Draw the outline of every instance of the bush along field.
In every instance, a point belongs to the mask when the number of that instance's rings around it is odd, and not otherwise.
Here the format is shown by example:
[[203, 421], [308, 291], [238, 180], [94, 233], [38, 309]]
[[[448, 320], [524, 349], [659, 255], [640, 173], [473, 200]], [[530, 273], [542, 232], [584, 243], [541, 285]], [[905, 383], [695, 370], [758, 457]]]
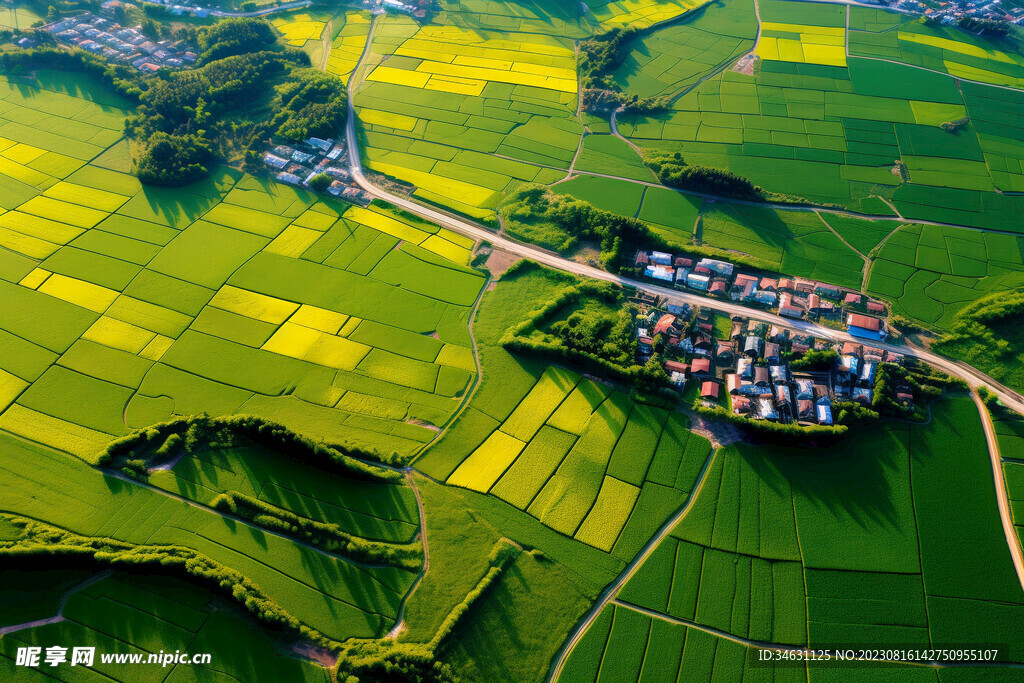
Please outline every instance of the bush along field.
[[[860, 643], [874, 647], [930, 647], [941, 642], [984, 644], [1010, 641], [999, 650], [998, 662], [1021, 662], [1024, 646], [1013, 624], [1024, 609], [1024, 594], [1014, 571], [999, 522], [985, 441], [975, 405], [962, 395], [934, 403], [930, 425], [884, 424], [865, 428], [859, 439], [831, 450], [826, 457], [793, 450], [736, 444], [718, 451], [689, 511], [595, 620], [569, 655], [561, 680], [657, 680], [660, 671], [678, 671], [684, 679], [704, 679], [714, 674], [754, 678], [766, 666], [795, 680], [814, 680], [814, 673], [758, 661], [754, 642], [790, 647], [831, 648]], [[945, 680], [947, 670], [900, 666], [899, 679]], [[862, 675], [866, 663], [814, 663], [815, 671]], [[977, 662], [971, 672], [1004, 680], [997, 670]], [[955, 452], [945, 446], [953, 438], [960, 446]]]

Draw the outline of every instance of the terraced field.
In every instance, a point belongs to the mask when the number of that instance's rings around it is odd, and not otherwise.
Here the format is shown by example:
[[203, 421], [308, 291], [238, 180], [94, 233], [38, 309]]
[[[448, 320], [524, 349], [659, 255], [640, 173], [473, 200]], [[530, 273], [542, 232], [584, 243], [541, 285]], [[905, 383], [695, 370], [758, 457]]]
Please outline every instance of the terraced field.
[[312, 435], [389, 456], [408, 457], [422, 447], [454, 413], [475, 372], [467, 329], [469, 311], [484, 279], [466, 266], [472, 242], [446, 230], [406, 219], [382, 207], [358, 208], [318, 201], [315, 196], [223, 169], [213, 180], [179, 191], [143, 189], [115, 156], [120, 113], [87, 101], [40, 89], [25, 91], [8, 86], [9, 115], [32, 105], [70, 113], [75, 120], [39, 113], [37, 126], [51, 124], [64, 135], [5, 124], [8, 200], [0, 224], [4, 259], [2, 328], [7, 349], [1, 362], [6, 377], [1, 428], [90, 460], [109, 438], [175, 415], [249, 413], [270, 417]]
[[[1024, 608], [1024, 597], [1011, 564], [999, 524], [983, 434], [971, 399], [961, 397], [934, 404], [932, 425], [873, 428], [825, 461], [803, 454], [739, 445], [718, 452], [693, 507], [592, 625], [569, 659], [562, 680], [654, 680], [665, 670], [742, 672], [756, 659], [741, 644], [714, 638], [713, 632], [748, 641], [817, 648], [849, 643], [897, 644], [982, 641], [1000, 636]], [[798, 681], [817, 677], [801, 668], [776, 672]], [[1003, 661], [1021, 661], [1024, 650], [1013, 644]], [[954, 457], [942, 444], [957, 437], [962, 452]], [[981, 582], [966, 578], [983, 567], [989, 580]], [[958, 498], [952, 504], [947, 494], [954, 479]], [[956, 472], [948, 467], [953, 459], [961, 465]], [[934, 672], [922, 672], [928, 680], [937, 680]]]

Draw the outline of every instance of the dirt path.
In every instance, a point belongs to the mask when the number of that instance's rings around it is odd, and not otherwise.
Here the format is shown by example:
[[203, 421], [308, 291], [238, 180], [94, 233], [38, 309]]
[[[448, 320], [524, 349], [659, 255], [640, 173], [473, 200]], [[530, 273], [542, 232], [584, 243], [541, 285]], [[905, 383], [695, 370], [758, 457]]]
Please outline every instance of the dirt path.
[[582, 638], [604, 608], [615, 600], [619, 591], [639, 569], [660, 543], [690, 511], [702, 488], [716, 452], [713, 449], [706, 459], [693, 488], [684, 504], [659, 530], [644, 546], [618, 577], [606, 587], [590, 610], [572, 631], [556, 654], [547, 679], [548, 683], [557, 681], [571, 652]]
[[57, 613], [54, 617], [45, 618], [0, 628], [0, 637], [12, 633], [22, 630], [55, 623], [61, 622], [65, 620], [62, 613], [68, 599], [75, 593], [95, 583], [112, 575], [114, 570], [105, 570], [68, 589], [62, 596], [59, 602]]
[[424, 555], [424, 563], [412, 585], [402, 599], [396, 618], [395, 624], [384, 638], [394, 639], [406, 631], [404, 616], [405, 606], [429, 571], [429, 560], [430, 560], [425, 512], [420, 493], [413, 476], [413, 471], [411, 468], [405, 471], [405, 476], [409, 485], [412, 489], [416, 499], [420, 521], [420, 533]]
[[1000, 516], [1007, 543], [1021, 587], [1024, 589], [1024, 560], [1019, 539], [1013, 524], [1008, 499], [996, 433], [989, 413], [976, 391], [972, 391], [972, 397], [980, 412], [991, 462]]

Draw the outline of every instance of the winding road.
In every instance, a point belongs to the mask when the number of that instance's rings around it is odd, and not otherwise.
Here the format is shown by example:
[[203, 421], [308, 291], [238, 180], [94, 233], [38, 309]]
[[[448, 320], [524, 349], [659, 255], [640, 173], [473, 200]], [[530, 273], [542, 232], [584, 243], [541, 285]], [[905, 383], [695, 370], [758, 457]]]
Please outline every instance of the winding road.
[[[725, 301], [635, 280], [570, 260], [550, 251], [514, 240], [440, 208], [423, 205], [409, 198], [393, 194], [368, 182], [362, 167], [353, 100], [357, 85], [354, 81], [349, 90], [346, 136], [349, 150], [349, 167], [353, 180], [368, 196], [388, 202], [415, 215], [475, 240], [486, 241], [499, 249], [575, 275], [613, 282], [664, 297], [668, 302], [704, 306], [727, 313], [793, 328], [816, 337], [839, 342], [849, 341], [866, 343], [846, 332], [825, 327], [809, 321], [784, 318], [776, 314], [730, 301]], [[986, 385], [1002, 403], [1016, 412], [1024, 414], [1024, 397], [973, 367], [938, 355], [922, 348], [871, 341], [870, 346], [916, 358], [966, 382], [974, 394], [981, 415], [990, 454], [999, 510], [1007, 542], [1020, 583], [1024, 589], [1024, 560], [1011, 518], [996, 439], [988, 414], [975, 391]], [[554, 681], [575, 645], [603, 608], [615, 599], [618, 592], [680, 518], [686, 515], [700, 483], [686, 503], [645, 546], [615, 581], [605, 589], [590, 612], [574, 629], [556, 656], [548, 680]], [[371, 38], [369, 36], [353, 75], [354, 80], [370, 51]], [[821, 207], [806, 207], [812, 211], [834, 211]], [[710, 455], [701, 474], [701, 482], [712, 457]], [[372, 38], [375, 20], [369, 33]], [[899, 220], [888, 216], [880, 218]], [[657, 183], [644, 183], [660, 187]]]

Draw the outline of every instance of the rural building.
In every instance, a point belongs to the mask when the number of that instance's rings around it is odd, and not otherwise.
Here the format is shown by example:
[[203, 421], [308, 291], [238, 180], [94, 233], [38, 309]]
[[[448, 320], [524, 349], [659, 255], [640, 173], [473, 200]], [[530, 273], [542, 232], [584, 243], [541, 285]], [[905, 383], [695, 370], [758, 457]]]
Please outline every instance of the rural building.
[[653, 279], [669, 282], [673, 282], [674, 278], [674, 272], [672, 268], [666, 265], [652, 264], [645, 267], [644, 275]]
[[711, 272], [723, 277], [731, 277], [734, 269], [734, 264], [719, 260], [707, 258], [703, 258], [696, 264], [700, 268], [704, 268]]
[[822, 397], [817, 400], [816, 405], [816, 412], [817, 422], [823, 425], [832, 425], [833, 421], [831, 407], [831, 401], [826, 397]]
[[751, 358], [757, 358], [761, 356], [762, 340], [756, 336], [749, 336], [745, 338], [744, 349], [744, 353]]
[[659, 319], [654, 328], [653, 332], [654, 336], [663, 333], [673, 326], [675, 322], [675, 317], [671, 314], [664, 314]]
[[847, 316], [847, 332], [856, 337], [879, 340], [886, 336], [882, 322], [880, 319], [861, 314], [852, 313]]
[[702, 383], [701, 387], [700, 396], [704, 398], [708, 398], [717, 399], [719, 396], [719, 383], [709, 380]]
[[672, 255], [664, 252], [652, 251], [649, 256], [650, 262], [654, 264], [666, 266], [672, 266]]
[[802, 310], [794, 305], [791, 294], [785, 293], [779, 297], [779, 313], [781, 316], [798, 319], [802, 317]]
[[692, 273], [687, 276], [686, 281], [687, 285], [692, 288], [704, 291], [708, 288], [710, 279], [707, 275], [703, 275]]
[[710, 360], [706, 358], [698, 358], [693, 360], [690, 366], [691, 374], [697, 375], [698, 374], [709, 374], [711, 367]]

